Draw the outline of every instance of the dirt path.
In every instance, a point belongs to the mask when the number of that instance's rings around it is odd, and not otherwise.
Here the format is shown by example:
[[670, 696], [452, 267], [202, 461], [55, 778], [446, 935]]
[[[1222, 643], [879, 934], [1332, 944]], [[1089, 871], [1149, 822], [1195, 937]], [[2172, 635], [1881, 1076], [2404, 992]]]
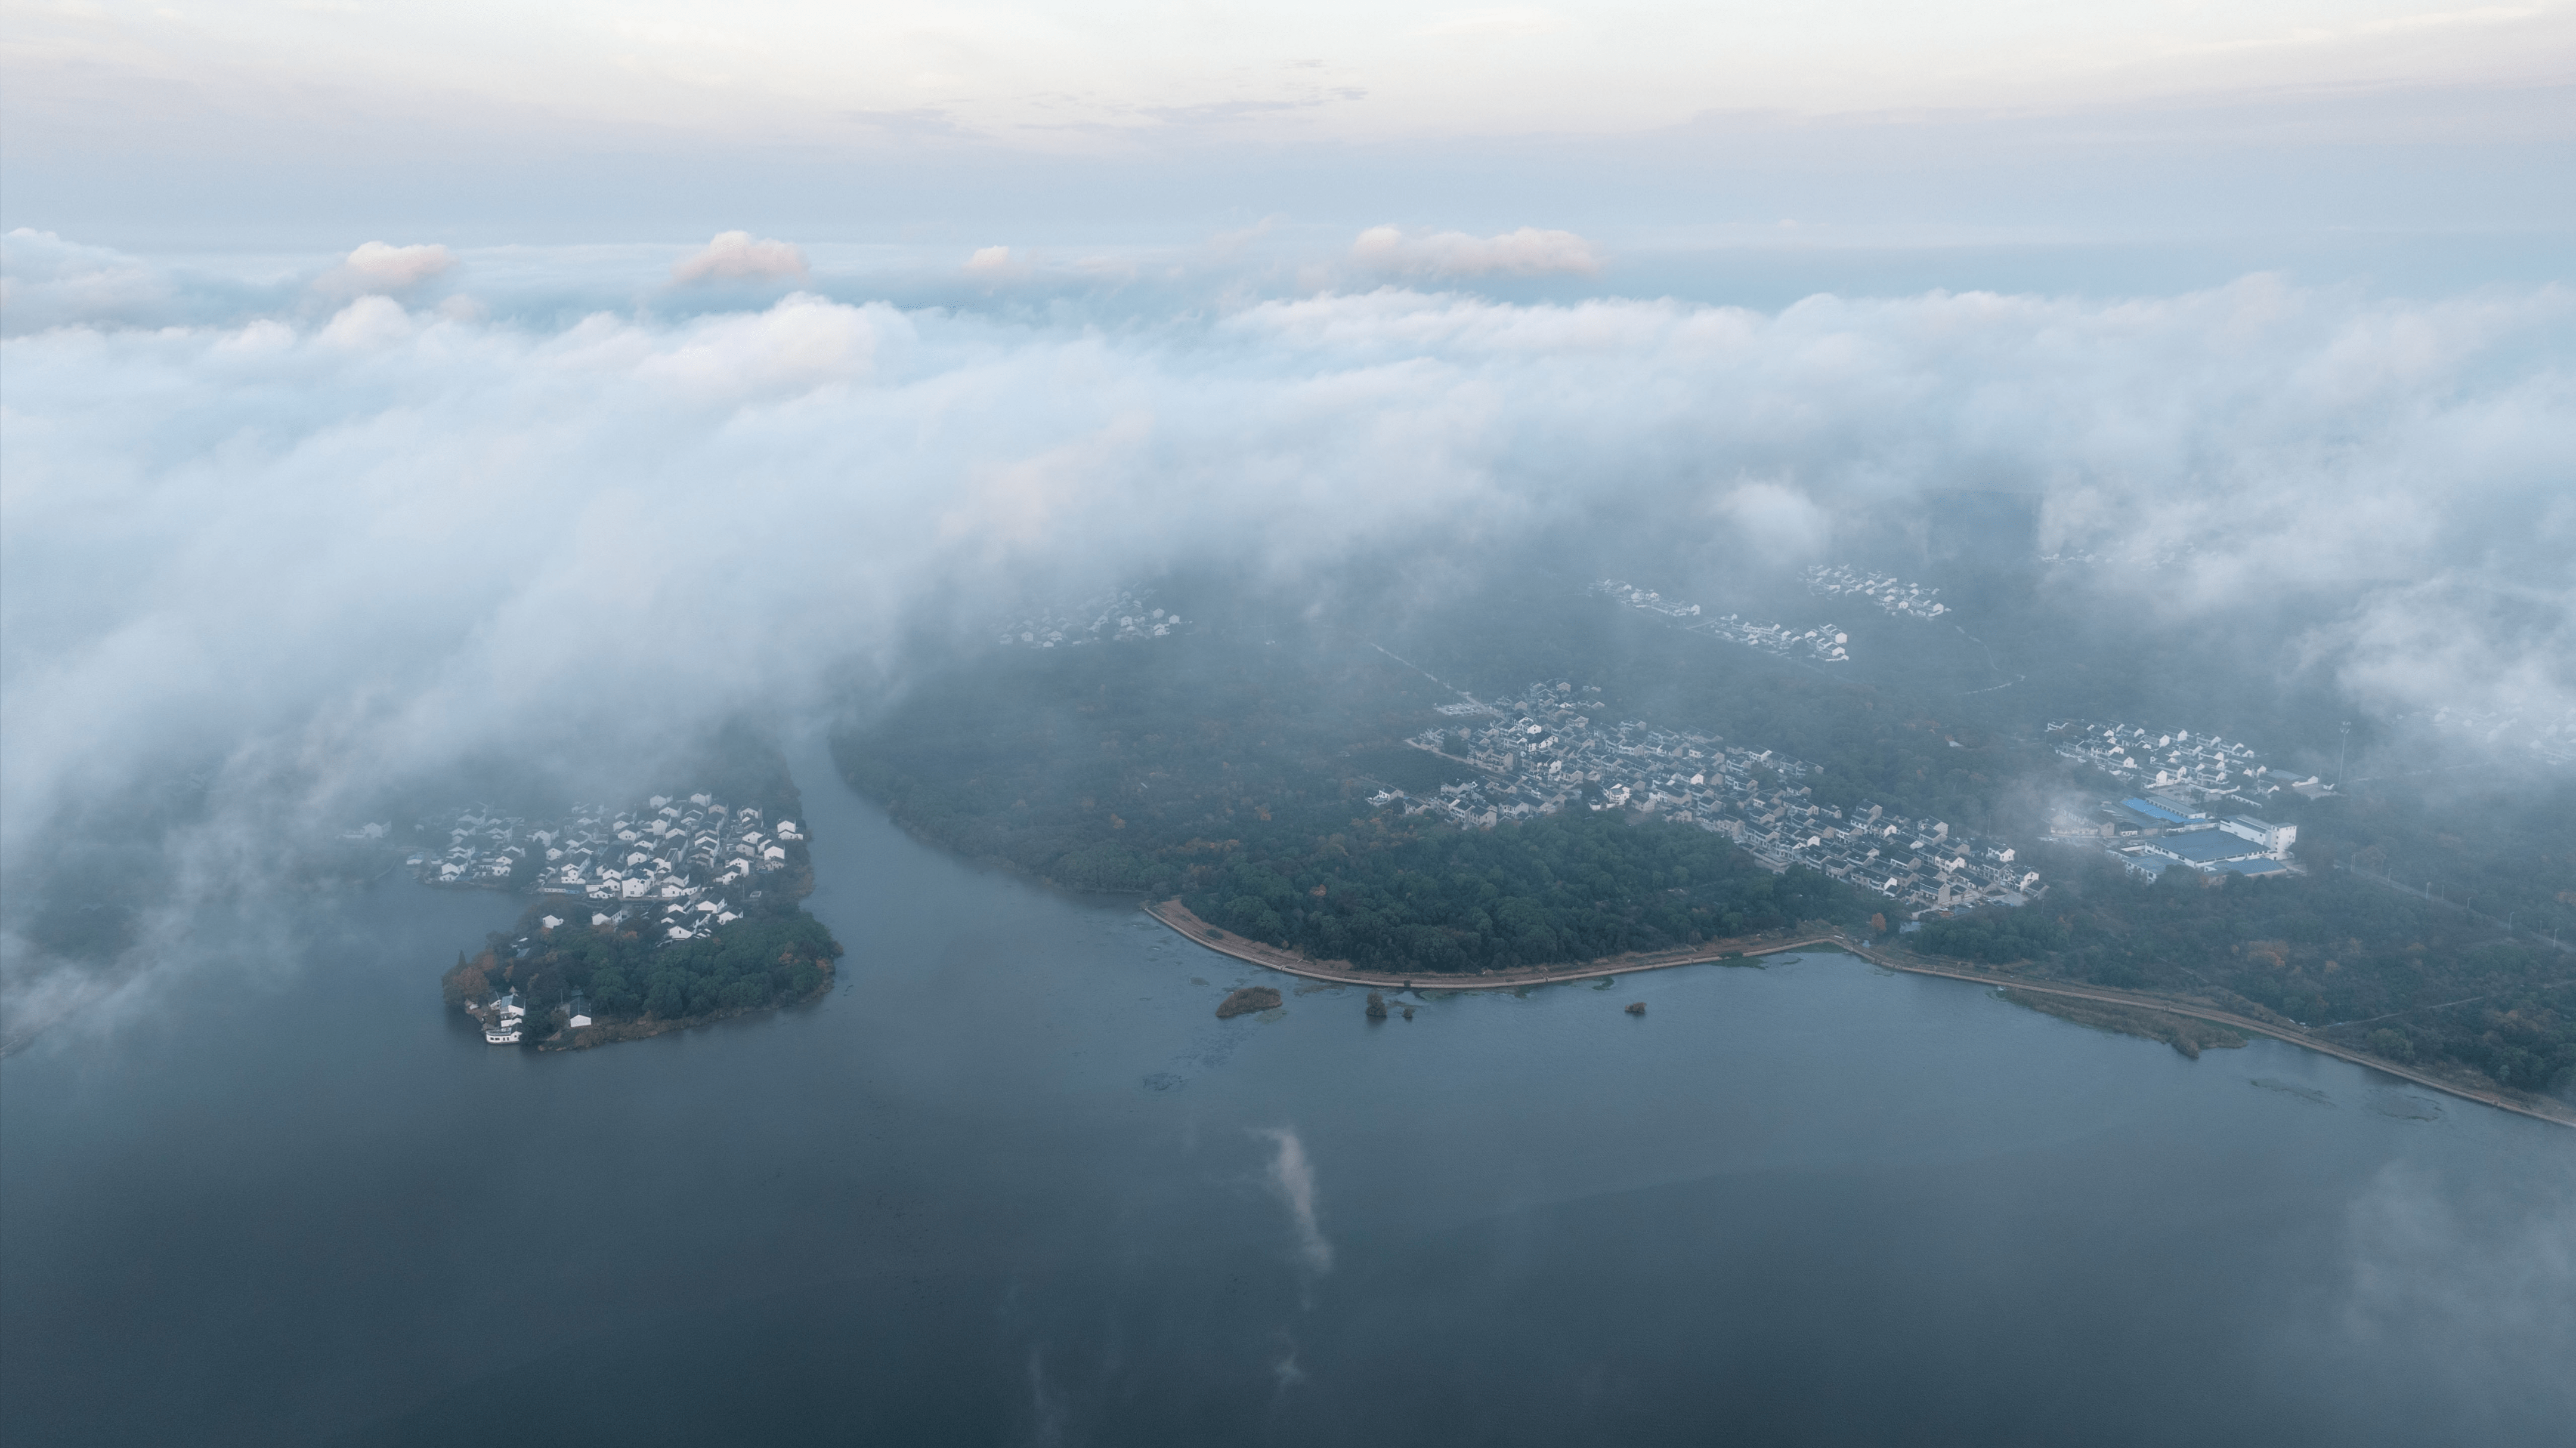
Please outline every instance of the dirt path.
[[1216, 930], [1174, 899], [1142, 906], [1150, 916], [1197, 943], [1250, 964], [1309, 979], [1381, 989], [1491, 990], [1597, 978], [1792, 951], [1825, 944], [1887, 969], [2149, 1010], [2217, 1023], [2315, 1051], [2460, 1098], [2559, 1125], [2576, 1127], [2576, 1114], [2549, 1102], [2527, 1102], [2447, 1081], [2320, 1039], [2305, 1031], [2206, 1006], [2115, 988], [2022, 980], [2002, 973], [1928, 963], [1855, 942], [1838, 931], [1817, 931], [1712, 943], [1693, 950], [1615, 957], [1576, 964], [1484, 972], [1474, 976], [1404, 975], [1362, 970], [1345, 961], [1312, 961], [1297, 953]]

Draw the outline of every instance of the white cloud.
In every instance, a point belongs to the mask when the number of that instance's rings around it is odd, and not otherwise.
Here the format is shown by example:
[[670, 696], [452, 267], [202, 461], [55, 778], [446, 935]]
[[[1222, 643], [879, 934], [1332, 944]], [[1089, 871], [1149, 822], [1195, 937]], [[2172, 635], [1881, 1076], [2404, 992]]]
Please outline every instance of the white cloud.
[[2576, 453], [2575, 294], [2551, 287], [2433, 301], [2369, 300], [2257, 279], [2201, 293], [2113, 302], [1980, 294], [1805, 301], [1772, 313], [1663, 300], [1525, 306], [1393, 290], [1262, 302], [1223, 315], [995, 317], [790, 296], [764, 308], [665, 321], [626, 312], [531, 326], [381, 296], [214, 325], [115, 326], [127, 298], [171, 283], [28, 241], [46, 267], [13, 270], [10, 297], [44, 286], [59, 324], [79, 317], [81, 275], [125, 276], [90, 294], [100, 326], [61, 325], [0, 340], [10, 386], [0, 557], [0, 876], [22, 882], [70, 811], [194, 772], [245, 812], [227, 842], [478, 754], [631, 758], [750, 702], [789, 711], [824, 698], [841, 661], [896, 661], [908, 629], [1030, 580], [1119, 578], [1182, 560], [1252, 580], [1292, 580], [1388, 549], [1435, 569], [1652, 529], [1663, 542], [1812, 553], [1854, 505], [1923, 489], [2006, 486], [2042, 495], [2051, 546], [2190, 552], [2184, 566], [2105, 575], [2084, 603], [2239, 636], [2286, 598], [2349, 609], [2309, 642], [2309, 669], [2379, 707], [2576, 707], [2576, 517], [2564, 461]]
[[1490, 37], [1518, 37], [1542, 35], [1565, 29], [1565, 22], [1547, 11], [1531, 7], [1514, 8], [1450, 14], [1420, 26], [1416, 33], [1428, 37], [1446, 39], [1478, 39]]
[[[997, 244], [974, 249], [961, 269], [966, 277], [988, 285], [1027, 279], [1036, 269], [1027, 253], [1016, 251], [1010, 246]], [[1079, 270], [1094, 277], [1114, 275], [1128, 268], [1126, 263], [1101, 259], [1094, 259], [1077, 265]]]
[[456, 265], [456, 257], [442, 244], [396, 245], [371, 240], [353, 249], [339, 264], [316, 280], [315, 289], [331, 297], [397, 294], [410, 291], [450, 272]]
[[140, 260], [115, 251], [68, 242], [54, 233], [21, 227], [0, 235], [0, 324], [10, 333], [38, 330], [65, 322], [133, 322], [165, 312], [171, 300], [171, 279]]
[[730, 402], [745, 398], [793, 394], [836, 383], [863, 383], [871, 377], [881, 336], [889, 330], [901, 335], [910, 332], [904, 319], [881, 308], [854, 308], [798, 292], [761, 313], [721, 315], [698, 320], [635, 362], [635, 376], [675, 387], [693, 399]]
[[1483, 239], [1453, 231], [1411, 236], [1388, 224], [1361, 231], [1350, 251], [1350, 260], [1364, 269], [1394, 276], [1432, 279], [1488, 276], [1589, 275], [1599, 271], [1601, 258], [1594, 244], [1571, 232], [1524, 228]]
[[736, 230], [717, 234], [705, 248], [673, 265], [671, 276], [675, 284], [722, 280], [803, 280], [810, 274], [807, 259], [799, 247], [783, 241], [753, 238], [748, 232]]
[[1719, 512], [1756, 555], [1777, 562], [1804, 563], [1820, 555], [1833, 537], [1830, 516], [1800, 489], [1779, 482], [1757, 481], [1740, 484], [1723, 496], [1718, 505]]
[[370, 296], [361, 298], [335, 314], [318, 335], [319, 344], [327, 348], [355, 351], [377, 350], [408, 340], [415, 330], [413, 318], [401, 305], [388, 297]]

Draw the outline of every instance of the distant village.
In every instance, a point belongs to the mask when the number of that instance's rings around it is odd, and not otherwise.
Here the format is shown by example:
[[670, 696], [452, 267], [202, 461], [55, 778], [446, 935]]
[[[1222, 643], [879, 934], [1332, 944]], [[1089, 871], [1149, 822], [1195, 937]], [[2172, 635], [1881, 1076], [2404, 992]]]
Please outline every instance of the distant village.
[[1893, 616], [1933, 620], [1950, 611], [1938, 599], [1939, 590], [1907, 582], [1892, 575], [1868, 573], [1850, 567], [1817, 565], [1806, 569], [1804, 577], [1810, 591], [1821, 596], [1855, 598], [1873, 604]]
[[2021, 905], [2047, 888], [2007, 845], [1954, 836], [1946, 822], [1912, 820], [1872, 805], [1851, 812], [1814, 802], [1812, 786], [1799, 783], [1814, 767], [1774, 752], [1728, 747], [1717, 736], [1654, 728], [1640, 721], [1595, 725], [1589, 691], [1558, 681], [1533, 685], [1521, 698], [1487, 702], [1464, 698], [1439, 712], [1488, 722], [1430, 730], [1407, 742], [1471, 765], [1481, 777], [1418, 800], [1396, 790], [1382, 791], [1371, 803], [1481, 829], [1570, 807], [1639, 810], [1726, 835], [1776, 871], [1802, 864], [1884, 895], [1914, 918], [1982, 904]]
[[2159, 731], [2124, 724], [2066, 720], [2050, 723], [2045, 734], [2060, 757], [2088, 766], [2134, 788], [2135, 793], [2101, 801], [2089, 812], [2062, 811], [2051, 823], [2051, 837], [2059, 843], [2102, 850], [2134, 872], [2155, 879], [2176, 865], [2211, 875], [2275, 876], [2297, 870], [2289, 857], [2297, 826], [2268, 821], [2254, 812], [2285, 792], [2310, 800], [2333, 794], [2333, 786], [2274, 772], [2248, 745], [2186, 730]]
[[1151, 605], [1151, 590], [1141, 592], [1124, 591], [1095, 598], [1062, 613], [1052, 608], [999, 627], [997, 642], [1001, 645], [1043, 649], [1100, 642], [1130, 642], [1167, 636], [1183, 622], [1177, 614]]
[[[761, 877], [789, 866], [789, 847], [804, 840], [795, 821], [766, 822], [758, 807], [732, 808], [704, 792], [680, 798], [658, 795], [625, 810], [577, 804], [563, 820], [534, 822], [481, 807], [466, 810], [444, 825], [450, 843], [444, 852], [421, 850], [405, 861], [425, 884], [525, 890], [565, 898], [564, 910], [590, 907], [593, 927], [615, 924], [644, 913], [669, 941], [699, 938], [741, 916], [732, 901], [758, 899]], [[565, 917], [549, 914], [541, 922], [551, 930]], [[442, 824], [424, 820], [422, 831], [434, 834]]]
[[1675, 619], [1688, 631], [1701, 632], [1781, 657], [1804, 657], [1827, 663], [1848, 662], [1848, 635], [1829, 623], [1800, 630], [1794, 625], [1754, 622], [1732, 614], [1719, 618], [1704, 617], [1699, 604], [1665, 599], [1661, 594], [1617, 580], [1603, 579], [1589, 586], [1590, 593]]

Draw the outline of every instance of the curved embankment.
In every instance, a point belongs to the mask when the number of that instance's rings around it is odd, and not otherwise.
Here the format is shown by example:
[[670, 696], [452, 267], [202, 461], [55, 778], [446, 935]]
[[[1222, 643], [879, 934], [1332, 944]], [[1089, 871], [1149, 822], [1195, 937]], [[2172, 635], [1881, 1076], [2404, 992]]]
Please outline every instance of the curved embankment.
[[1829, 945], [1887, 969], [2143, 1009], [2212, 1022], [2309, 1049], [2460, 1098], [2559, 1125], [2576, 1127], [2576, 1116], [2550, 1103], [2530, 1103], [2447, 1081], [2318, 1038], [2305, 1031], [2206, 1006], [2107, 987], [2035, 982], [1961, 966], [1938, 965], [1896, 957], [1831, 930], [1792, 934], [1781, 938], [1717, 942], [1695, 950], [1617, 957], [1562, 966], [1541, 966], [1481, 973], [1473, 977], [1411, 976], [1362, 970], [1343, 961], [1316, 962], [1293, 952], [1217, 931], [1175, 899], [1142, 906], [1150, 916], [1197, 943], [1254, 965], [1309, 979], [1377, 988], [1500, 989], [1628, 974]]

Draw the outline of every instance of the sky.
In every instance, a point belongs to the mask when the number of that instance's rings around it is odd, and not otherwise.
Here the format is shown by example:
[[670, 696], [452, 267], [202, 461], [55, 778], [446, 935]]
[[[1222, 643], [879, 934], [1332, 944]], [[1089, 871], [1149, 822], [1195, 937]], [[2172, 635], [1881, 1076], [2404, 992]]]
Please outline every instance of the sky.
[[2565, 2], [2447, 8], [2412, 0], [2051, 4], [1771, 3], [1468, 7], [1405, 4], [737, 5], [13, 4], [0, 42], [0, 221], [125, 246], [319, 244], [398, 223], [420, 242], [687, 240], [738, 227], [820, 241], [976, 240], [976, 245], [1185, 240], [1275, 217], [1345, 229], [1380, 223], [1494, 234], [1527, 225], [1668, 245], [1791, 222], [1851, 241], [2198, 239], [2325, 232], [2566, 234], [2570, 188], [2531, 184], [2566, 167], [2576, 130], [2576, 8]]
[[731, 710], [820, 708], [851, 665], [894, 671], [920, 639], [980, 634], [985, 599], [1122, 582], [1185, 562], [1284, 586], [1384, 555], [1439, 569], [1644, 527], [1750, 568], [1830, 562], [1852, 511], [1965, 486], [2040, 498], [2045, 547], [2184, 564], [2103, 572], [2092, 602], [2205, 638], [2279, 627], [2282, 659], [2376, 718], [2454, 707], [2545, 722], [2576, 717], [2576, 208], [2576, 7], [2130, 4], [1503, 7], [25, 5], [0, 6], [0, 867], [0, 1017], [55, 997], [64, 969], [23, 932], [59, 840], [192, 780], [207, 809], [151, 828], [197, 900], [258, 886], [282, 836], [342, 824], [364, 798], [495, 751], [636, 756]]

